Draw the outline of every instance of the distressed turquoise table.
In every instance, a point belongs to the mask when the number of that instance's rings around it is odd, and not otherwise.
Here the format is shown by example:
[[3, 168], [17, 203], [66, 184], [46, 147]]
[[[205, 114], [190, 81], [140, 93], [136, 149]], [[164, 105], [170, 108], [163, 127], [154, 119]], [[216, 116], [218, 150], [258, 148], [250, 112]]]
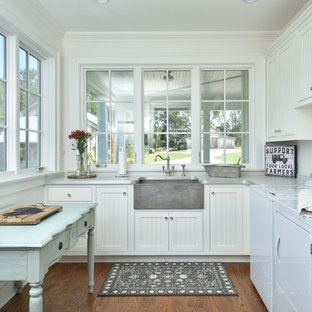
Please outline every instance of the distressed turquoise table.
[[31, 287], [29, 293], [30, 297], [29, 306], [29, 312], [42, 312], [42, 289], [41, 285], [44, 277], [47, 272], [49, 267], [60, 259], [64, 253], [75, 245], [80, 237], [87, 232], [88, 234], [88, 292], [92, 294], [94, 283], [94, 220], [96, 204], [84, 203], [55, 203], [63, 206], [63, 211], [54, 214], [44, 219], [37, 225], [0, 226], [0, 280], [15, 281], [17, 286], [17, 293], [21, 292], [23, 281], [29, 282]]

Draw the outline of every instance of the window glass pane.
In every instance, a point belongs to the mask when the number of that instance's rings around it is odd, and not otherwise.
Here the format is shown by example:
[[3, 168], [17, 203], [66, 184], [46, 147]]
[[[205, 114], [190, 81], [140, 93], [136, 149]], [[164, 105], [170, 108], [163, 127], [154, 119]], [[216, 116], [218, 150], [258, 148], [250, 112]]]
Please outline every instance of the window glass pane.
[[111, 123], [111, 116], [109, 103], [99, 102], [91, 102], [87, 103], [87, 121], [89, 132], [105, 132], [110, 131]]
[[201, 71], [201, 96], [202, 100], [223, 100], [224, 98], [224, 71]]
[[23, 129], [27, 128], [26, 120], [27, 116], [27, 95], [26, 91], [20, 90], [20, 128], [24, 128]]
[[27, 142], [27, 135], [29, 134], [25, 132], [27, 131], [20, 131], [20, 169], [27, 168], [27, 157], [26, 159], [27, 151], [27, 147], [28, 149]]
[[119, 155], [118, 152], [120, 147], [124, 147], [126, 148], [127, 162], [129, 164], [134, 164], [134, 135], [132, 134], [113, 134], [112, 137], [112, 152], [113, 150], [112, 159], [112, 163], [114, 164], [118, 164], [119, 158], [118, 160]]
[[40, 73], [40, 61], [36, 58], [33, 56], [29, 54], [29, 90], [35, 93], [40, 94], [40, 90], [41, 86], [40, 79], [41, 74]]
[[244, 71], [226, 71], [226, 99], [229, 100], [248, 100], [249, 94], [248, 85], [249, 75], [247, 70], [242, 70]]
[[6, 125], [6, 84], [4, 82], [0, 81], [0, 125]]
[[[167, 157], [167, 139], [165, 134], [145, 134], [144, 137], [144, 163], [149, 164], [155, 164], [155, 156], [158, 154], [165, 158]], [[161, 163], [159, 160], [157, 163]]]
[[224, 104], [223, 102], [219, 103], [210, 103], [204, 102], [201, 106], [201, 131], [204, 132], [217, 132], [224, 131]]
[[6, 129], [4, 128], [0, 128], [0, 171], [5, 171], [6, 169]]
[[0, 78], [5, 79], [6, 79], [6, 38], [2, 35], [0, 33]]
[[249, 135], [247, 134], [227, 134], [225, 138], [226, 146], [226, 162], [229, 163], [237, 163], [240, 158], [242, 163], [248, 163], [249, 161]]
[[169, 103], [168, 105], [169, 119], [169, 131], [174, 132], [191, 132], [191, 103]]
[[110, 97], [109, 82], [109, 72], [107, 71], [87, 71], [86, 76], [86, 84], [87, 82], [86, 89], [86, 97], [87, 101], [104, 101], [109, 102]]
[[20, 48], [19, 51], [19, 73], [20, 87], [25, 89], [28, 87], [27, 78], [27, 52], [24, 50]]
[[32, 130], [40, 130], [40, 98], [41, 97], [30, 94], [29, 99], [30, 101], [28, 109], [28, 119], [29, 117], [28, 124], [28, 128]]
[[40, 136], [38, 133], [29, 131], [29, 144], [28, 151], [29, 159], [28, 168], [35, 168], [40, 166]]
[[112, 131], [115, 132], [134, 132], [134, 112], [133, 103], [112, 103]]
[[229, 132], [247, 132], [249, 127], [249, 115], [248, 106], [249, 106], [247, 102], [239, 103], [235, 102], [237, 103], [226, 103], [226, 131]]
[[167, 92], [166, 71], [144, 71], [144, 101], [153, 101], [166, 100]]
[[165, 132], [167, 129], [167, 114], [166, 103], [146, 103], [144, 106], [144, 131], [147, 132]]
[[168, 74], [168, 99], [171, 100], [190, 100], [191, 98], [191, 73], [188, 69], [188, 71], [170, 71], [169, 69]]
[[224, 138], [223, 134], [203, 134], [201, 140], [201, 144], [202, 150], [201, 154], [202, 158], [202, 163], [212, 163], [210, 164], [224, 163]]
[[112, 94], [112, 101], [115, 102], [133, 102], [134, 100], [134, 90], [133, 71], [113, 71], [111, 72]]
[[169, 147], [170, 163], [175, 164], [190, 164], [191, 162], [191, 137], [190, 135], [182, 134], [170, 134], [169, 137]]
[[100, 164], [106, 164], [110, 163], [110, 159], [111, 155], [110, 148], [111, 136], [108, 134], [99, 134], [95, 137], [98, 139], [94, 142], [92, 141], [90, 145], [90, 149], [93, 156], [94, 158], [95, 156], [95, 161]]

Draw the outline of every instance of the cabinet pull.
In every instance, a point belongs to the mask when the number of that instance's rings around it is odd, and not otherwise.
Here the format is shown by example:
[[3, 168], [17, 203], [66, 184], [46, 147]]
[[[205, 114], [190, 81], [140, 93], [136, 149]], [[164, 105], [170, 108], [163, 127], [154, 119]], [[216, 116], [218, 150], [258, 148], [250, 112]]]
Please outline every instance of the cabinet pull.
[[310, 91], [312, 91], [312, 85], [310, 88]]
[[61, 242], [60, 242], [58, 248], [60, 251], [63, 247], [63, 243]]
[[276, 248], [276, 256], [279, 263], [280, 261], [280, 256], [279, 252], [280, 248], [280, 236], [277, 241]]
[[88, 223], [86, 220], [84, 223], [85, 228], [86, 226], [87, 228]]
[[70, 198], [72, 195], [69, 193], [65, 194], [68, 195], [66, 196]]
[[211, 195], [215, 195], [215, 192], [211, 192]]
[[171, 215], [170, 220], [173, 220], [173, 217]]
[[125, 192], [123, 192], [123, 195], [126, 196], [128, 194]]
[[312, 256], [312, 244], [310, 244], [310, 253]]
[[168, 217], [164, 217], [165, 220], [168, 220]]

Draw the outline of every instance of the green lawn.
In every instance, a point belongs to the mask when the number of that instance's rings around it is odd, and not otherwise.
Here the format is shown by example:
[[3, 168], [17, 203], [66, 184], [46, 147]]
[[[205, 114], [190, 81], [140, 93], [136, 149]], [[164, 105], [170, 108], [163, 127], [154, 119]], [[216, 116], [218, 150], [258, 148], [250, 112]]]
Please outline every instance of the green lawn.
[[[237, 162], [241, 156], [241, 152], [234, 152], [236, 153], [232, 153], [226, 154], [226, 161], [229, 163], [237, 163]], [[224, 160], [223, 155], [219, 155], [221, 156], [217, 156], [216, 159], [222, 161]]]
[[[144, 156], [144, 163], [150, 164], [151, 163], [155, 163], [155, 157], [156, 155], [160, 155], [164, 158], [168, 157], [167, 156], [167, 152], [166, 151], [162, 151], [160, 152], [156, 152], [153, 154], [145, 153]], [[170, 159], [171, 160], [181, 159], [186, 158], [191, 156], [191, 153], [189, 153], [185, 150], [181, 150], [179, 151], [173, 151], [169, 153]], [[157, 161], [163, 161], [159, 158], [157, 158]]]

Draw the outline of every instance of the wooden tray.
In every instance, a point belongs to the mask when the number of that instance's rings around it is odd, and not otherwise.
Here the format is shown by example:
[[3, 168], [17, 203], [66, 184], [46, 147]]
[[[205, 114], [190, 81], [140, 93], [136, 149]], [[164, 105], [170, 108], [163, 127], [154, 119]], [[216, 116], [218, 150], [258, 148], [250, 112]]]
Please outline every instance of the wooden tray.
[[0, 225], [25, 225], [29, 224], [31, 225], [38, 224], [43, 218], [56, 212], [59, 212], [63, 210], [62, 206], [47, 205], [39, 204], [34, 205], [22, 205], [11, 208], [4, 211], [0, 213]]
[[87, 179], [96, 177], [96, 174], [81, 175], [71, 174], [73, 175], [68, 175], [67, 178], [72, 179]]

